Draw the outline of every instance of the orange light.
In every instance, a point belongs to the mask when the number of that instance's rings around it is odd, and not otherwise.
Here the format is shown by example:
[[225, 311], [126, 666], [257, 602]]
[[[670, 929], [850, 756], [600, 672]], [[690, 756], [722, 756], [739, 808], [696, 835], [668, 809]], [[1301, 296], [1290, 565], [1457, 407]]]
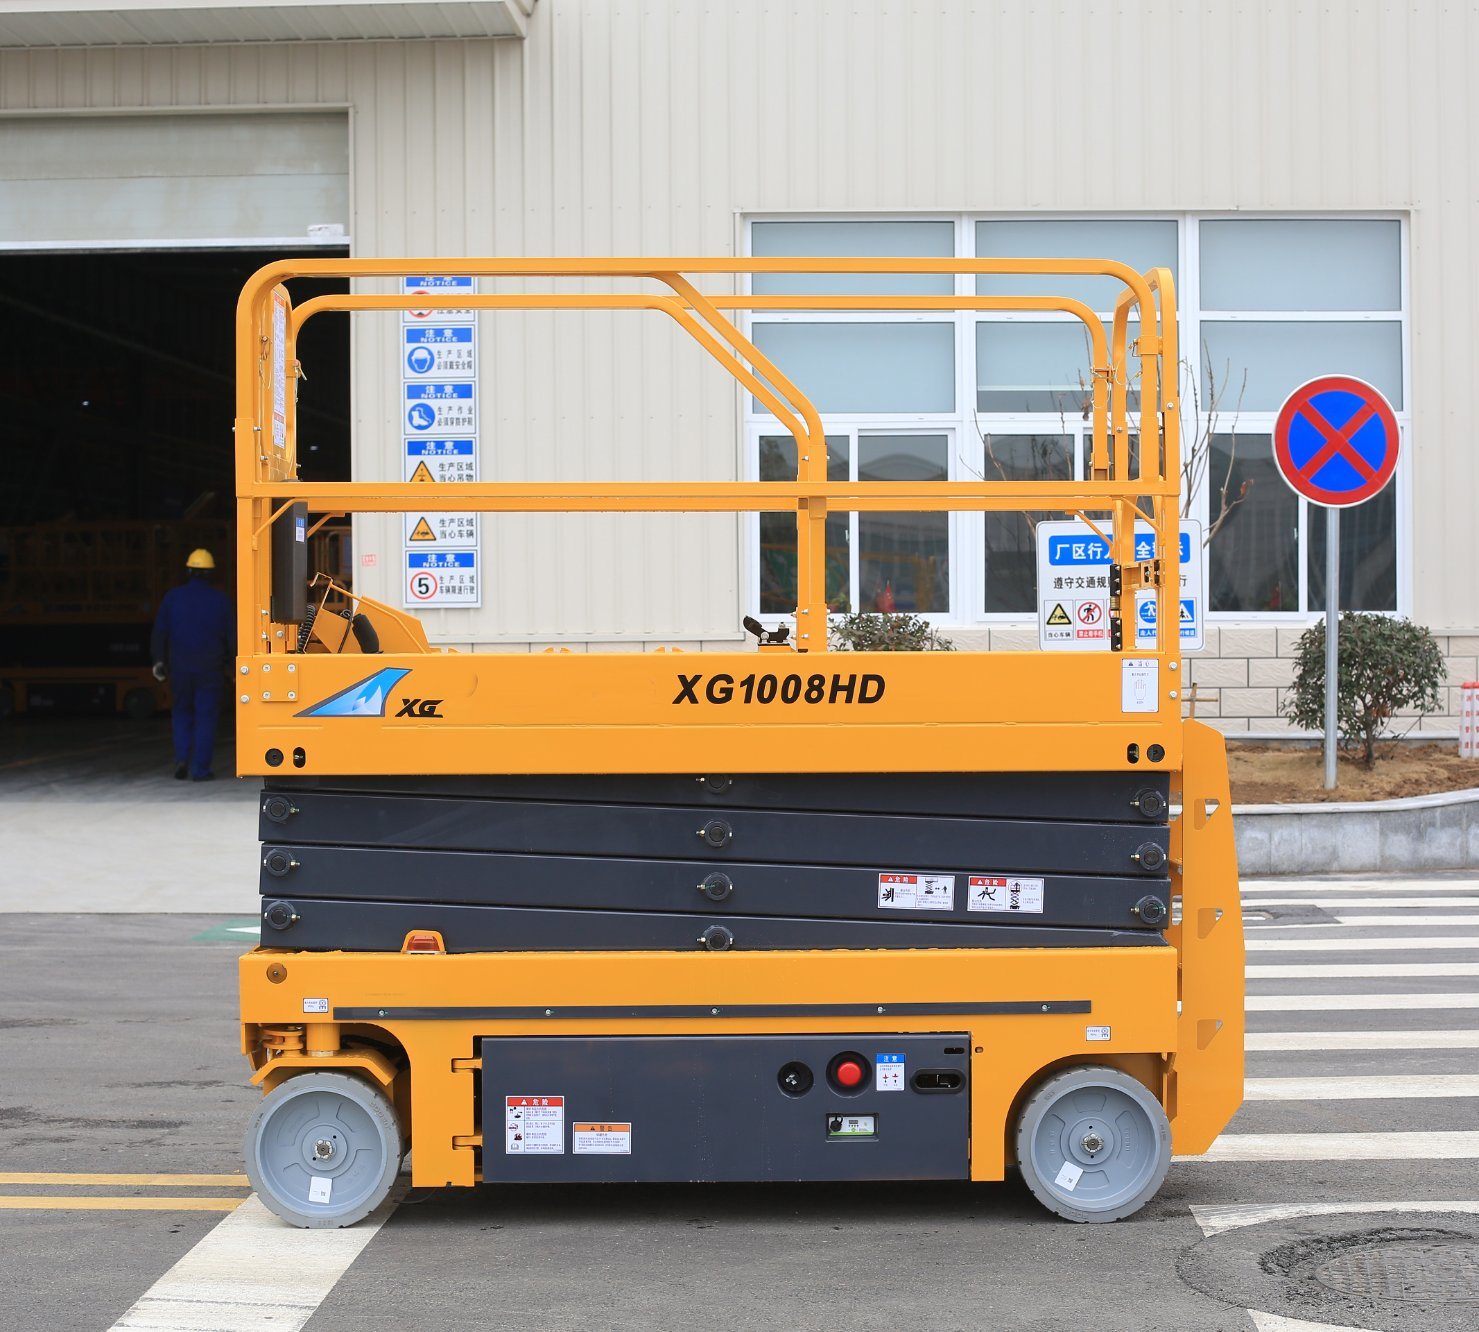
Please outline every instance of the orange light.
[[447, 950], [442, 936], [439, 931], [415, 930], [407, 933], [401, 951], [406, 954], [444, 954]]

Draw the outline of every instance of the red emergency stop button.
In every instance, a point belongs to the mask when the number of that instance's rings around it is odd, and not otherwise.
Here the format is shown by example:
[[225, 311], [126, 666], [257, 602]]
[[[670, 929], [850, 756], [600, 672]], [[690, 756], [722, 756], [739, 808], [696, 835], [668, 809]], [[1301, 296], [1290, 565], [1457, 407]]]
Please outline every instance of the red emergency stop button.
[[835, 1090], [845, 1093], [853, 1093], [863, 1089], [870, 1075], [870, 1067], [866, 1057], [851, 1051], [839, 1053], [829, 1064], [829, 1078]]

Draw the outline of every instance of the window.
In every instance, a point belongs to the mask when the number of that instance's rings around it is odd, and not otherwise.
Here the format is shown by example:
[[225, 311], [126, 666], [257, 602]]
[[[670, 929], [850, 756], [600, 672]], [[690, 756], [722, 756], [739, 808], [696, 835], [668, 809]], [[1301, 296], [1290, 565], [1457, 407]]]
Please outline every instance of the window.
[[[1405, 227], [1397, 218], [1180, 216], [1142, 218], [934, 217], [883, 219], [755, 218], [747, 226], [752, 255], [1111, 257], [1138, 270], [1166, 266], [1177, 280], [1182, 354], [1183, 457], [1196, 450], [1198, 485], [1187, 506], [1209, 532], [1211, 612], [1235, 618], [1306, 614], [1323, 606], [1325, 514], [1287, 488], [1271, 461], [1275, 413], [1291, 389], [1320, 373], [1352, 373], [1384, 391], [1407, 430]], [[1074, 317], [1049, 311], [925, 312], [914, 311], [798, 312], [765, 309], [749, 316], [752, 339], [814, 400], [827, 428], [829, 477], [858, 480], [1082, 478], [1089, 464], [1090, 343]], [[899, 609], [958, 624], [1030, 619], [1035, 599], [1035, 514], [887, 514], [833, 515], [827, 529], [827, 598], [833, 611]], [[756, 294], [829, 293], [1059, 295], [1084, 302], [1108, 323], [1120, 284], [1094, 276], [760, 274], [752, 282]], [[1394, 610], [1402, 604], [1399, 525], [1405, 524], [1405, 468], [1391, 487], [1342, 522], [1342, 602], [1352, 608]], [[765, 614], [789, 614], [795, 601], [795, 521], [787, 515], [763, 515], [750, 529], [759, 540], [750, 600]], [[794, 443], [759, 402], [747, 396], [746, 427], [753, 476], [788, 480], [797, 474]], [[1132, 361], [1129, 408], [1138, 410]]]

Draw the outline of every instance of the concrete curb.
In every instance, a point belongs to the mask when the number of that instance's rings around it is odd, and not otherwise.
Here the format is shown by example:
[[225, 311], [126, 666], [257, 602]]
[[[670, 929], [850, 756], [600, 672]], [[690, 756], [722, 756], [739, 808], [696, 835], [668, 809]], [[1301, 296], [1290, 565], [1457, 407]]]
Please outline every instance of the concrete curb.
[[1479, 866], [1479, 788], [1409, 798], [1366, 802], [1339, 802], [1292, 805], [1243, 805], [1233, 807], [1240, 874], [1271, 875], [1342, 872], [1364, 873], [1467, 869]]

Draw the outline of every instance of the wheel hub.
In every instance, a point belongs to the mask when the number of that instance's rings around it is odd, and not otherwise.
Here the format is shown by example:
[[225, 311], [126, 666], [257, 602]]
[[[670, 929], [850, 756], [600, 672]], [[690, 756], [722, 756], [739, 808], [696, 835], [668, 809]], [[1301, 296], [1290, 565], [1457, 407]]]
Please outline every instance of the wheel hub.
[[1065, 1158], [1083, 1167], [1099, 1165], [1114, 1156], [1119, 1145], [1118, 1136], [1108, 1118], [1102, 1115], [1090, 1115], [1079, 1118], [1069, 1126], [1064, 1138], [1066, 1149]]
[[298, 1155], [314, 1174], [332, 1173], [336, 1174], [349, 1164], [350, 1146], [342, 1129], [334, 1124], [322, 1122], [306, 1125], [299, 1139]]

